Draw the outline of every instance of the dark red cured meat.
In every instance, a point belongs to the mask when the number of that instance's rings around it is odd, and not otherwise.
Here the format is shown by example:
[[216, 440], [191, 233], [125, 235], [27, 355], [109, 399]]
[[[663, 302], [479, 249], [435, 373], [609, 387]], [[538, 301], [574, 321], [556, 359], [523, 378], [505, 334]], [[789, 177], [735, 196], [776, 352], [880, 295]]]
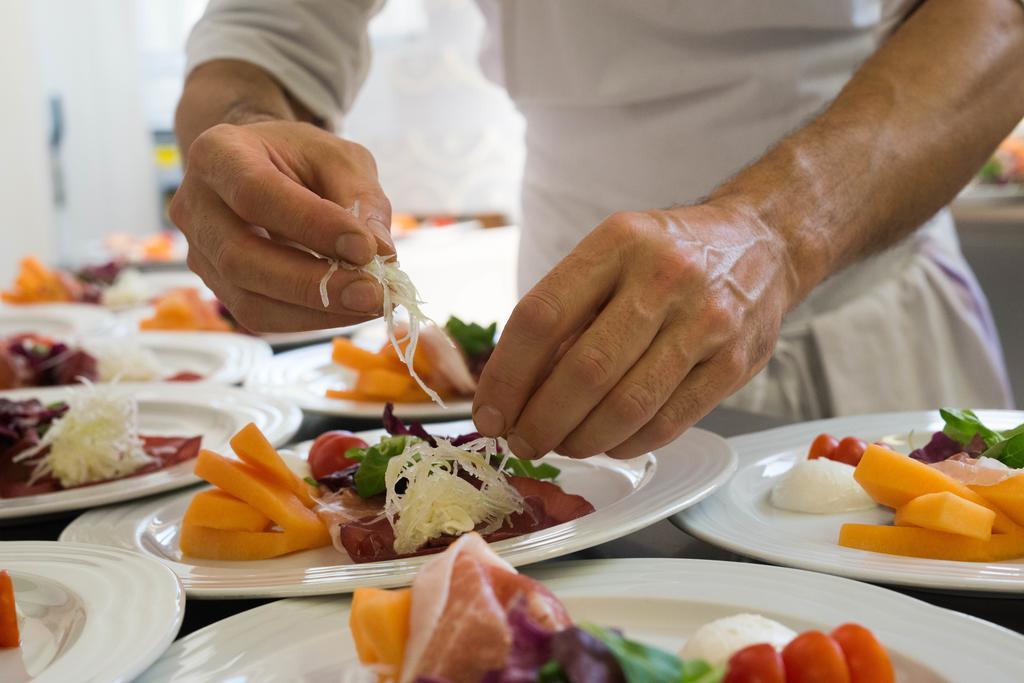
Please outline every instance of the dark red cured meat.
[[[44, 477], [30, 486], [27, 482], [32, 468], [24, 463], [13, 463], [12, 456], [33, 444], [23, 447], [17, 447], [9, 449], [0, 455], [0, 498], [14, 498], [66, 490], [53, 477]], [[197, 457], [201, 443], [201, 437], [178, 437], [142, 436], [144, 450], [155, 460], [127, 477], [133, 477], [161, 470]], [[81, 486], [89, 486], [105, 482], [92, 482]]]
[[[510, 475], [509, 481], [524, 497], [525, 511], [512, 516], [506, 524], [495, 532], [483, 536], [485, 541], [494, 542], [544, 529], [579, 518], [594, 511], [594, 507], [584, 497], [567, 493], [554, 483]], [[367, 518], [360, 520], [341, 524], [340, 541], [352, 559], [357, 563], [378, 561], [417, 556], [439, 552], [456, 540], [456, 536], [444, 536], [431, 540], [428, 545], [412, 553], [399, 554], [394, 551], [394, 531], [387, 519]]]

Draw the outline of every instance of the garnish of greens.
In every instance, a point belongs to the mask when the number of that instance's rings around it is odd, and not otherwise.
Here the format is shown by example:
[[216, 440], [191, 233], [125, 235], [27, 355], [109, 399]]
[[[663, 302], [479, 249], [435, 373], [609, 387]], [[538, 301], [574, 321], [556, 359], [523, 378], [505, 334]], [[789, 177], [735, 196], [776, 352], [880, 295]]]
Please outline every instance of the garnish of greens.
[[487, 328], [475, 323], [467, 323], [452, 315], [445, 324], [445, 329], [452, 338], [471, 359], [479, 357], [492, 351], [495, 345], [494, 341], [497, 329], [497, 323], [493, 322]]
[[[366, 448], [355, 448], [347, 450], [346, 457], [359, 463], [354, 479], [357, 494], [364, 499], [379, 495], [386, 491], [385, 474], [390, 460], [403, 453], [408, 442], [422, 440], [436, 447], [436, 439], [426, 431], [421, 423], [415, 422], [405, 425], [393, 415], [392, 407], [389, 403], [384, 410], [384, 428], [392, 435], [383, 437], [378, 443]], [[520, 459], [508, 454], [507, 458], [503, 455], [492, 459], [491, 464], [496, 467], [504, 460], [503, 470], [506, 474], [542, 480], [555, 480], [560, 474], [560, 469], [547, 463], [537, 463]], [[452, 445], [458, 446], [482, 438], [477, 432], [451, 438]]]
[[943, 433], [966, 448], [976, 439], [985, 444], [980, 456], [996, 459], [1012, 469], [1024, 469], [1024, 423], [1010, 430], [1000, 431], [994, 430], [983, 424], [978, 416], [971, 410], [946, 409], [939, 410], [944, 423]]

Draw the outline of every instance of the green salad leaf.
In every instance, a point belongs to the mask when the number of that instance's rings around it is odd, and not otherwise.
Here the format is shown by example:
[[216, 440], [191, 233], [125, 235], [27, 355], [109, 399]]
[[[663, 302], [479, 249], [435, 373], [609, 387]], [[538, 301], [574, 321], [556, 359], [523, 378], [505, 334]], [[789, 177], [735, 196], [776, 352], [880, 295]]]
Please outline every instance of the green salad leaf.
[[495, 337], [498, 323], [494, 322], [487, 327], [483, 327], [476, 323], [467, 323], [452, 315], [445, 324], [445, 328], [448, 333], [470, 358], [479, 356], [493, 349], [495, 344]]
[[941, 416], [945, 423], [943, 431], [951, 438], [956, 440], [962, 444], [966, 445], [977, 435], [983, 439], [987, 447], [991, 448], [1003, 438], [999, 433], [986, 427], [973, 411], [944, 408], [939, 411]]
[[409, 437], [403, 436], [382, 437], [379, 443], [364, 449], [350, 449], [346, 452], [346, 456], [360, 463], [354, 477], [354, 481], [357, 494], [365, 499], [384, 493], [386, 489], [385, 480], [386, 469], [391, 458], [401, 454], [404, 450]]
[[560, 469], [548, 463], [536, 463], [510, 456], [505, 464], [504, 470], [508, 474], [541, 480], [555, 480], [560, 474]]
[[718, 683], [723, 678], [725, 671], [721, 668], [715, 668], [701, 660], [684, 661], [672, 653], [628, 639], [619, 633], [590, 624], [580, 626], [587, 632], [602, 642], [613, 654], [621, 667], [627, 683]]

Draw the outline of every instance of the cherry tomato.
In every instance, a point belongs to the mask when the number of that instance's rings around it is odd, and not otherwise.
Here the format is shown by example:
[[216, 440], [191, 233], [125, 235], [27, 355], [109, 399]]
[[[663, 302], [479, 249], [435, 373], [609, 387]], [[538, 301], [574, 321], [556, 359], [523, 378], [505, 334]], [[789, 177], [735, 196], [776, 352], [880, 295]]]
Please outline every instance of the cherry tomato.
[[797, 636], [783, 649], [782, 653], [787, 683], [850, 683], [850, 675], [842, 649], [831, 637], [819, 631], [807, 631]]
[[319, 479], [356, 464], [356, 461], [346, 458], [345, 453], [352, 448], [365, 448], [369, 445], [363, 440], [344, 430], [337, 430], [323, 433], [314, 441], [309, 453], [308, 459], [313, 479]]
[[772, 645], [765, 643], [748, 646], [738, 651], [728, 660], [727, 672], [721, 683], [785, 683], [786, 677], [782, 658]]
[[831, 636], [838, 644], [843, 651], [849, 671], [851, 683], [893, 683], [895, 679], [894, 670], [886, 649], [881, 644], [870, 630], [857, 624], [843, 624], [832, 631]]
[[810, 447], [808, 454], [808, 459], [827, 458], [831, 458], [840, 442], [830, 434], [821, 434], [815, 438]]
[[868, 445], [862, 440], [855, 437], [846, 437], [840, 441], [831, 459], [854, 466], [858, 465]]

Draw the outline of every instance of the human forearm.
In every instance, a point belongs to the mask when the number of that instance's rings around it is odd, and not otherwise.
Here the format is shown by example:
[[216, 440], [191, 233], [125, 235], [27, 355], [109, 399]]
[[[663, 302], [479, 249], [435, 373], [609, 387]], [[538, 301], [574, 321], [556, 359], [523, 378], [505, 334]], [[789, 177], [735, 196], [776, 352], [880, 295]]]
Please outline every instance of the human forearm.
[[261, 121], [282, 120], [316, 122], [315, 117], [286, 91], [269, 73], [254, 65], [240, 60], [215, 60], [198, 66], [188, 77], [176, 112], [175, 125], [178, 141], [185, 158], [192, 142], [204, 131], [220, 123], [226, 123], [239, 125]]
[[824, 113], [786, 139], [759, 161], [717, 190], [712, 199], [744, 206], [783, 235], [792, 255], [793, 306], [824, 278], [862, 257], [900, 240], [952, 199], [1024, 113], [1024, 11], [1016, 0], [927, 0], [863, 66]]

